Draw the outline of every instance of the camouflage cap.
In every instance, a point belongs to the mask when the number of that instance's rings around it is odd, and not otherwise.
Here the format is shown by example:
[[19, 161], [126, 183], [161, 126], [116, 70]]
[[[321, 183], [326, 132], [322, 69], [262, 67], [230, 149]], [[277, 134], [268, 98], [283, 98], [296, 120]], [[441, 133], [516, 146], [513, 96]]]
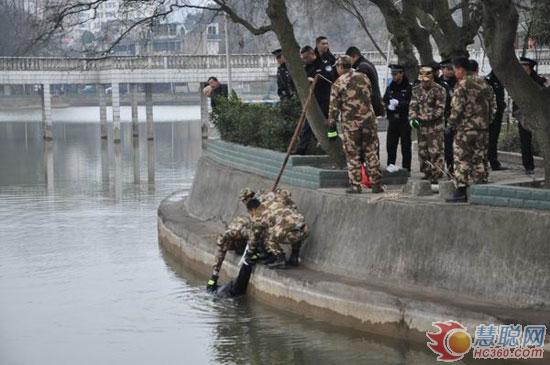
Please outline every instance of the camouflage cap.
[[428, 66], [424, 66], [420, 68], [418, 79], [420, 81], [429, 81], [434, 79], [433, 70], [433, 68]]
[[255, 196], [255, 192], [248, 188], [249, 187], [242, 189], [239, 195], [239, 199], [244, 203], [248, 202], [247, 201]]
[[352, 66], [352, 61], [351, 57], [346, 55], [343, 55], [338, 57], [334, 65], [335, 66], [341, 65], [342, 66], [345, 68], [351, 68]]

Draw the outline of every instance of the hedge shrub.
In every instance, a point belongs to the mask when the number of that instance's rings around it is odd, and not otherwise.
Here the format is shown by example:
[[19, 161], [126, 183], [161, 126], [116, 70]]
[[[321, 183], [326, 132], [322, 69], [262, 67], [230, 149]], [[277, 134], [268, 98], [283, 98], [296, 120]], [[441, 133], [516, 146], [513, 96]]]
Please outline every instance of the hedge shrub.
[[222, 139], [226, 141], [284, 152], [287, 148], [293, 134], [301, 109], [299, 101], [294, 99], [274, 105], [256, 104], [248, 104], [241, 101], [234, 92], [227, 98], [221, 98], [211, 114], [212, 120], [219, 131]]

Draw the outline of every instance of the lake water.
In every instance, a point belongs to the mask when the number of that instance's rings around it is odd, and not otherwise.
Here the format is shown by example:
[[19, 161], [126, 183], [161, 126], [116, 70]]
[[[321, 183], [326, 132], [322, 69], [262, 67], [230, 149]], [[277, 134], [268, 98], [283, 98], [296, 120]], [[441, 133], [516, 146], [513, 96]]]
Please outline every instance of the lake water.
[[[42, 139], [40, 122], [0, 122], [0, 365], [56, 364], [260, 364], [436, 364], [435, 357], [427, 348], [338, 327], [278, 310], [249, 298], [237, 300], [218, 300], [205, 293], [205, 278], [197, 278], [159, 248], [156, 227], [156, 210], [161, 200], [175, 190], [190, 189], [197, 160], [201, 154], [200, 126], [198, 122], [181, 121], [156, 123], [156, 141], [149, 143], [142, 138], [137, 144], [130, 136], [130, 124], [123, 124], [123, 142], [117, 146], [99, 139], [99, 123], [82, 123], [90, 118], [85, 107], [62, 111], [70, 121], [54, 123], [54, 142], [45, 143]], [[175, 119], [195, 119], [194, 112], [186, 107], [168, 109]], [[10, 119], [5, 113], [0, 120]]]

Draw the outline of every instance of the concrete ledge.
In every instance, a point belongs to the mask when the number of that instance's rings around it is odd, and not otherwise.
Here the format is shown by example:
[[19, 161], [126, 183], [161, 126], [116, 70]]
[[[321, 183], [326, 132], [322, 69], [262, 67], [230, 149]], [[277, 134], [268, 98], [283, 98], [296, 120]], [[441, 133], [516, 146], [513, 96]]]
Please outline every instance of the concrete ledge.
[[[303, 250], [304, 265], [316, 270], [352, 278], [368, 278], [370, 282], [377, 280], [398, 287], [411, 287], [449, 297], [517, 308], [550, 308], [550, 247], [547, 243], [550, 230], [550, 212], [444, 203], [437, 199], [408, 197], [393, 193], [347, 196], [342, 189], [326, 189], [314, 190], [288, 186], [311, 228], [311, 235]], [[229, 222], [236, 214], [245, 214], [244, 209], [236, 197], [245, 185], [255, 189], [270, 189], [273, 180], [219, 164], [207, 157], [202, 157], [198, 164], [197, 171], [186, 209], [194, 216], [204, 221]], [[488, 267], [495, 272], [488, 275]]]
[[[411, 290], [395, 290], [382, 285], [370, 283], [366, 280], [359, 280], [302, 267], [290, 270], [270, 270], [258, 264], [251, 281], [248, 293], [278, 308], [309, 316], [314, 315], [337, 325], [351, 327], [378, 334], [406, 339], [420, 343], [425, 342], [425, 331], [432, 329], [432, 321], [454, 318], [473, 330], [478, 323], [505, 323], [509, 321], [538, 321], [548, 313], [533, 311], [518, 311], [470, 303], [466, 304], [456, 301], [433, 297], [430, 293]], [[188, 268], [204, 275], [205, 279], [210, 275], [215, 256], [215, 237], [221, 230], [221, 226], [210, 222], [205, 222], [192, 217], [187, 213], [182, 194], [176, 194], [163, 201], [159, 209], [158, 228], [160, 245], [172, 255], [183, 262]], [[222, 268], [220, 283], [237, 276], [239, 257], [230, 252]]]
[[546, 189], [531, 188], [518, 186], [494, 185], [473, 185], [470, 190], [470, 203], [477, 204], [514, 208], [550, 210], [550, 190]]

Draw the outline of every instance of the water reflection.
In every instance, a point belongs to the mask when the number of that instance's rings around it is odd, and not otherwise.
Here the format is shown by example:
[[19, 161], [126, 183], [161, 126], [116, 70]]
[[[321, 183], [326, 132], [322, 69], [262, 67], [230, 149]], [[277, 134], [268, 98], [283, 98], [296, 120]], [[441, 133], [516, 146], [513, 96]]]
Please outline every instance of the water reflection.
[[48, 195], [53, 195], [55, 189], [54, 184], [55, 177], [54, 168], [54, 155], [53, 148], [54, 150], [54, 145], [52, 141], [44, 141], [44, 149], [43, 154], [44, 160], [45, 182]]
[[149, 140], [148, 138], [147, 143], [147, 161], [148, 181], [150, 190], [152, 186], [154, 189], [155, 177], [155, 140]]
[[[133, 168], [134, 184], [140, 184], [140, 164], [139, 143], [139, 138], [133, 138], [132, 142], [133, 150], [132, 148], [133, 164]], [[172, 160], [173, 159], [173, 155], [171, 155]]]

